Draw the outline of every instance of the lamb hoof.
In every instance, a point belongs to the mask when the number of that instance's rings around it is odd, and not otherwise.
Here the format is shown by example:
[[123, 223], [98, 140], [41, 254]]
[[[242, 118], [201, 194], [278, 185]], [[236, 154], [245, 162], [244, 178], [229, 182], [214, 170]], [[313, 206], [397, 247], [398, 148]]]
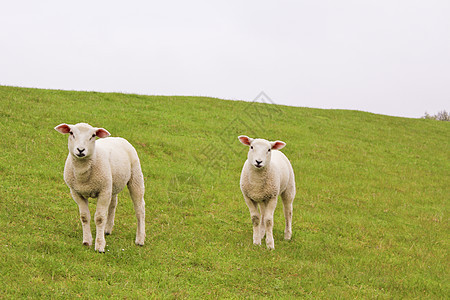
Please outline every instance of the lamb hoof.
[[272, 241], [268, 242], [266, 242], [267, 248], [270, 250], [274, 250], [274, 242]]
[[113, 226], [106, 226], [105, 229], [105, 235], [111, 235], [113, 230]]
[[135, 243], [137, 246], [143, 246], [144, 244], [145, 238], [136, 238]]
[[285, 233], [284, 238], [286, 240], [291, 240], [292, 234], [293, 233]]
[[84, 241], [83, 244], [85, 246], [89, 247], [92, 245], [88, 242]]

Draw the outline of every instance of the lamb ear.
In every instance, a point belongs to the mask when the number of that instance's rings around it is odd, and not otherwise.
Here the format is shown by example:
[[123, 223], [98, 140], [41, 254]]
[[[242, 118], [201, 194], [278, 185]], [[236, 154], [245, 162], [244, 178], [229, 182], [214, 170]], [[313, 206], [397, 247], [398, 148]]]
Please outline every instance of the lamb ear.
[[272, 142], [270, 143], [272, 147], [271, 149], [275, 150], [279, 150], [283, 148], [283, 147], [287, 144], [281, 141], [274, 141], [276, 142]]
[[64, 123], [63, 123], [55, 127], [54, 128], [54, 129], [62, 134], [66, 134], [70, 132], [71, 131], [70, 127], [71, 126]]
[[249, 146], [250, 146], [250, 145], [253, 140], [254, 139], [247, 137], [249, 136], [242, 135], [238, 137], [238, 138], [242, 144]]
[[96, 136], [100, 138], [104, 138], [110, 136], [110, 134], [107, 130], [102, 128], [98, 128], [96, 131]]

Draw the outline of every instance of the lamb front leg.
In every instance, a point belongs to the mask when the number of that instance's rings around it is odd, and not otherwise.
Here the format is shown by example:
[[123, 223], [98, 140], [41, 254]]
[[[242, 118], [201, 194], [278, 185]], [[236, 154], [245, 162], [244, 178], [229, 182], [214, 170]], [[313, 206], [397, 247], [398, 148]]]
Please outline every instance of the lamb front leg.
[[104, 253], [106, 244], [105, 235], [105, 229], [107, 221], [108, 214], [108, 210], [110, 205], [111, 199], [111, 193], [106, 193], [104, 192], [99, 194], [97, 203], [97, 207], [96, 212], [94, 218], [96, 225], [96, 231], [95, 250], [101, 253]]
[[261, 245], [261, 241], [262, 237], [260, 234], [260, 224], [261, 220], [260, 219], [260, 215], [258, 209], [258, 204], [250, 199], [250, 198], [244, 196], [245, 201], [249, 209], [253, 226], [253, 244], [257, 245]]
[[82, 226], [83, 234], [83, 245], [90, 246], [92, 245], [92, 238], [90, 226], [90, 222], [91, 218], [88, 205], [88, 199], [87, 199], [83, 197], [73, 190], [71, 190], [71, 193], [72, 197], [77, 204], [79, 208], [80, 218]]
[[261, 207], [261, 211], [264, 211], [264, 223], [266, 231], [266, 245], [270, 250], [274, 250], [273, 228], [274, 220], [273, 222], [273, 217], [274, 213], [277, 203], [277, 197], [275, 197], [266, 202], [262, 202], [260, 205]]

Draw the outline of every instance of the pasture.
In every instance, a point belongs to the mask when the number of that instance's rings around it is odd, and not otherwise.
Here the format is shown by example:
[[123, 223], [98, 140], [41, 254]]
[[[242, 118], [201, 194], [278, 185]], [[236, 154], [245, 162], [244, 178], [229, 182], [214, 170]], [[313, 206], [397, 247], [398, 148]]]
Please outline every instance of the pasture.
[[[449, 294], [449, 243], [450, 123], [431, 120], [399, 118], [356, 111], [312, 109], [198, 97], [145, 96], [129, 94], [44, 90], [0, 86], [0, 298], [96, 298], [100, 297], [135, 298], [323, 298], [447, 298]], [[146, 182], [146, 243], [142, 248], [134, 245], [136, 222], [131, 200], [126, 190], [119, 194], [114, 233], [106, 238], [106, 254], [100, 254], [82, 245], [82, 235], [77, 206], [63, 180], [63, 170], [67, 152], [67, 138], [52, 129], [59, 124], [84, 122], [107, 129], [112, 135], [126, 138], [138, 150]], [[274, 216], [275, 251], [252, 245], [252, 227], [249, 213], [239, 189], [240, 172], [248, 151], [237, 139], [238, 135], [285, 141], [287, 145], [282, 151], [291, 161], [296, 175], [297, 195], [294, 202], [293, 237], [289, 243], [283, 240], [284, 218], [280, 200]], [[91, 216], [95, 210], [95, 199], [90, 199]]]

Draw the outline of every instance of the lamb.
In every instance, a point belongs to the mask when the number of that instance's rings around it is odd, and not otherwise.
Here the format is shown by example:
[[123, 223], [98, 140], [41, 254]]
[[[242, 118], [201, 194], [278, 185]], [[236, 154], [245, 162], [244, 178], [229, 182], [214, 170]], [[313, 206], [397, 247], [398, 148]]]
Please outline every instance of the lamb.
[[90, 226], [91, 217], [88, 206], [88, 198], [98, 198], [96, 211], [94, 217], [96, 228], [95, 250], [101, 253], [105, 252], [106, 241], [104, 236], [112, 233], [118, 194], [127, 185], [133, 202], [137, 220], [136, 245], [144, 246], [145, 234], [145, 223], [144, 180], [138, 156], [134, 147], [126, 139], [115, 137], [107, 137], [111, 135], [106, 129], [93, 127], [85, 123], [79, 123], [75, 125], [60, 124], [53, 129], [63, 134], [70, 134], [68, 141], [69, 154], [66, 160], [64, 171], [64, 179], [69, 188], [73, 199], [78, 204], [83, 233], [83, 245], [92, 246], [92, 238]]
[[238, 137], [242, 144], [249, 146], [248, 158], [245, 162], [242, 171], [240, 179], [240, 186], [245, 201], [249, 209], [253, 226], [253, 244], [257, 245], [261, 245], [261, 240], [266, 234], [266, 244], [269, 249], [274, 250], [273, 227], [273, 216], [277, 204], [278, 194], [282, 197], [285, 219], [285, 227], [284, 238], [290, 241], [292, 234], [292, 220], [293, 202], [296, 192], [293, 168], [287, 157], [280, 151], [286, 144], [281, 141], [270, 142], [263, 139], [254, 139], [243, 135]]

